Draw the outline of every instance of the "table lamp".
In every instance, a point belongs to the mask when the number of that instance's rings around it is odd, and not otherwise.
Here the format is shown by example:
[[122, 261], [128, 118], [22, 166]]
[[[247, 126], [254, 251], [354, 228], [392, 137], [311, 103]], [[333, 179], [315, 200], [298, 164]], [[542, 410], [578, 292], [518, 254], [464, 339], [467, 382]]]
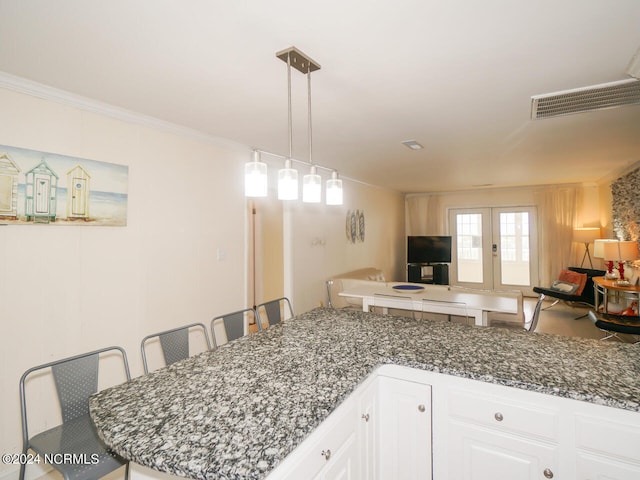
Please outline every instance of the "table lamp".
[[[617, 278], [617, 273], [613, 271], [613, 266], [614, 264], [613, 259], [617, 254], [617, 245], [615, 251], [605, 253], [605, 246], [610, 243], [618, 243], [618, 239], [598, 239], [594, 241], [594, 257], [603, 259], [607, 269], [607, 274], [606, 272], [605, 278], [609, 279], [613, 279]], [[614, 255], [613, 257], [609, 257], [608, 254]]]
[[593, 269], [592, 259], [589, 250], [589, 244], [600, 238], [600, 228], [596, 227], [585, 227], [581, 228], [573, 228], [573, 241], [577, 243], [583, 243], [585, 248], [585, 252], [582, 259], [581, 268], [584, 264], [585, 258], [589, 259], [590, 268]]
[[604, 246], [604, 258], [612, 264], [615, 259], [618, 263], [619, 281], [621, 285], [624, 282], [629, 283], [625, 280], [624, 273], [624, 266], [627, 261], [631, 261], [638, 258], [638, 241], [630, 241], [605, 242]]

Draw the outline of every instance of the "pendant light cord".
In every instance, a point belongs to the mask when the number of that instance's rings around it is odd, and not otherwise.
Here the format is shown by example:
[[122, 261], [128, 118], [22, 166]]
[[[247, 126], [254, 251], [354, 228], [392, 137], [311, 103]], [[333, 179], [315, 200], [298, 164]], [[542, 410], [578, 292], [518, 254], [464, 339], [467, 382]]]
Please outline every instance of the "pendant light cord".
[[289, 153], [289, 159], [291, 159], [293, 155], [292, 154], [292, 114], [291, 75], [291, 58], [289, 54], [287, 57], [287, 64], [288, 86], [288, 131]]

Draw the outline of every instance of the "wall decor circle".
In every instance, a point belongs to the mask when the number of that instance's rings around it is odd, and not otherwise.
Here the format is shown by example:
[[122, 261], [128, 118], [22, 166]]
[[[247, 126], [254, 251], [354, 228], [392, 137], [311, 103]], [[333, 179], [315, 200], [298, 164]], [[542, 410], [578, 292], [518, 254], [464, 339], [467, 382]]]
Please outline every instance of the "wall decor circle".
[[350, 222], [350, 239], [351, 243], [356, 243], [356, 241], [358, 237], [358, 222], [357, 220], [359, 216], [359, 211], [357, 210], [352, 212], [351, 211]]
[[346, 239], [351, 242], [351, 210], [348, 210], [346, 216], [345, 227]]

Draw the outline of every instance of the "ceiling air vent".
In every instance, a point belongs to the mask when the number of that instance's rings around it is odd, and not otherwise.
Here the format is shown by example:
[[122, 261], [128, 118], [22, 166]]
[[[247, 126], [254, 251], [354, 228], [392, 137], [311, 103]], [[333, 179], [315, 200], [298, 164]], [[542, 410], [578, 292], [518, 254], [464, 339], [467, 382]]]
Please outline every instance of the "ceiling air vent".
[[627, 105], [640, 104], [640, 80], [634, 79], [625, 80], [548, 94], [532, 96], [531, 113], [531, 119], [540, 119], [609, 108]]

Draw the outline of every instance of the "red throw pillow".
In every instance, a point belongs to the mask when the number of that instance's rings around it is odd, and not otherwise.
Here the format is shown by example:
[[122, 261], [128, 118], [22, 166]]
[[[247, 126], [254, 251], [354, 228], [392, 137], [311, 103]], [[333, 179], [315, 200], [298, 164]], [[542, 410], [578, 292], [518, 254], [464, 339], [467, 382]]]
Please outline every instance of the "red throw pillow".
[[578, 287], [574, 293], [574, 295], [580, 295], [584, 289], [587, 279], [587, 274], [575, 272], [570, 270], [562, 270], [559, 276], [559, 280], [564, 282], [571, 283], [578, 285]]

